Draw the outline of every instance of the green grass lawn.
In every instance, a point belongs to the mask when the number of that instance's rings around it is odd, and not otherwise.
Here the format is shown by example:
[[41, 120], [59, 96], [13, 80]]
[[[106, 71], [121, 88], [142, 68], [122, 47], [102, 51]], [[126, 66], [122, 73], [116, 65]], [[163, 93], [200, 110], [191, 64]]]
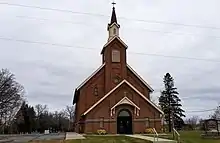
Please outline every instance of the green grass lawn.
[[132, 138], [124, 136], [86, 136], [85, 135], [86, 139], [70, 140], [66, 141], [58, 140], [40, 141], [35, 141], [31, 143], [153, 143], [145, 140], [144, 140]]
[[183, 131], [181, 132], [180, 133], [181, 137], [181, 141], [184, 143], [220, 143], [220, 139], [204, 139], [199, 136], [203, 133], [199, 131]]
[[151, 143], [151, 142], [144, 140], [132, 138], [124, 136], [86, 136], [86, 139], [80, 140], [76, 140], [68, 141], [65, 143]]
[[[35, 143], [151, 143], [151, 142], [144, 140], [134, 138], [123, 136], [91, 136], [87, 135], [86, 138], [86, 139], [75, 140], [65, 141], [57, 141], [59, 140], [53, 141], [44, 141], [32, 142]], [[220, 143], [220, 139], [204, 139], [199, 136], [203, 133], [202, 132], [196, 131], [181, 131], [180, 133], [181, 143]], [[168, 136], [159, 136], [162, 138], [172, 139], [172, 135], [170, 134], [166, 135]]]
[[[180, 132], [180, 137], [181, 143], [220, 143], [220, 139], [204, 139], [199, 136], [203, 133], [200, 131], [180, 131], [179, 134]], [[166, 136], [159, 136], [160, 138], [171, 139], [171, 140], [173, 139], [172, 134], [169, 133], [168, 132]], [[154, 135], [149, 135], [152, 136]]]

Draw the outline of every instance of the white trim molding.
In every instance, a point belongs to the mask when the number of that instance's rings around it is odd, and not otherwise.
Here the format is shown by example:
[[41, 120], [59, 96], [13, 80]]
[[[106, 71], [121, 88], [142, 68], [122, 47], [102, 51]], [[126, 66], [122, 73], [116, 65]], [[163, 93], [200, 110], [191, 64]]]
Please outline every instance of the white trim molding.
[[[137, 93], [145, 100], [162, 114], [164, 114], [164, 112], [152, 102], [140, 92], [126, 80], [124, 80], [122, 81], [110, 91], [92, 106], [81, 115], [86, 115], [88, 113], [93, 109], [100, 103], [105, 99], [118, 88], [124, 83], [125, 83], [129, 86]], [[138, 113], [139, 115], [139, 111], [137, 111]]]
[[136, 111], [141, 109], [139, 108], [141, 107], [139, 107], [127, 97], [126, 96], [123, 98], [111, 108], [111, 113], [110, 113], [112, 117], [114, 113], [115, 115], [115, 108], [120, 105], [124, 104], [128, 104], [133, 106], [136, 108], [134, 110], [136, 115], [139, 116], [138, 113], [140, 113]]
[[119, 29], [120, 27], [120, 25], [115, 22], [110, 25], [108, 23], [107, 29], [108, 29], [112, 27], [114, 26], [112, 25], [116, 25]]
[[115, 36], [102, 47], [107, 47], [114, 39], [118, 39], [126, 48], [128, 47], [120, 38], [120, 37], [116, 35], [117, 36]]
[[95, 71], [87, 78], [76, 88], [78, 90], [84, 85], [96, 74], [105, 66], [105, 63], [103, 64]]
[[137, 76], [140, 81], [146, 86], [150, 89], [151, 93], [152, 92], [154, 91], [152, 87], [148, 84], [145, 82], [146, 81], [142, 79], [144, 78], [141, 78], [140, 74], [139, 76], [137, 72], [134, 72], [136, 71], [132, 69], [132, 67], [127, 64], [127, 66], [135, 75], [136, 76]]

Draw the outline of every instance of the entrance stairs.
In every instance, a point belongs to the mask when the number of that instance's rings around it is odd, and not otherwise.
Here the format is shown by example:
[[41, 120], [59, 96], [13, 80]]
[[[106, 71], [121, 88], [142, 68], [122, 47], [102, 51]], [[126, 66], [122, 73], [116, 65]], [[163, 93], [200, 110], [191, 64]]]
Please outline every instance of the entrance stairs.
[[133, 135], [127, 135], [125, 136], [136, 138], [150, 141], [154, 143], [177, 143], [177, 141], [173, 140], [165, 139], [161, 138], [157, 138], [143, 135], [136, 134], [138, 135], [135, 134]]

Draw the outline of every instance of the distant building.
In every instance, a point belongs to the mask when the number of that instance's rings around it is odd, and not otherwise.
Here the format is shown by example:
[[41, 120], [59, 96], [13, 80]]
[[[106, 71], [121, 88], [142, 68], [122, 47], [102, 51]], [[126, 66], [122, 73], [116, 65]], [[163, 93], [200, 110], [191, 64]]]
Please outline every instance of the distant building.
[[120, 26], [117, 21], [115, 10], [114, 6], [112, 12], [111, 20], [107, 28], [109, 35], [107, 43], [104, 46], [101, 52], [102, 58], [102, 64], [95, 72], [76, 88], [73, 101], [73, 104], [76, 104], [75, 109], [75, 122], [74, 126], [76, 132], [83, 133], [93, 133], [100, 129], [105, 129], [109, 133], [129, 134], [136, 133], [144, 132], [146, 128], [153, 127], [151, 128], [156, 128], [157, 131], [160, 131], [162, 126], [162, 110], [153, 103], [150, 99], [150, 94], [153, 90], [127, 63], [126, 55], [126, 51], [128, 47], [122, 40], [119, 36], [119, 30]]

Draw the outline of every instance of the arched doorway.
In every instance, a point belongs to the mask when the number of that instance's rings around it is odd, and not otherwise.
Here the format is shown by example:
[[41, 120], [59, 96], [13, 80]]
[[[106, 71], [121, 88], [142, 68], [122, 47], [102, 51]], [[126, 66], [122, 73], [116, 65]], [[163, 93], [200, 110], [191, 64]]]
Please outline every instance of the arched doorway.
[[117, 118], [117, 133], [120, 134], [132, 134], [132, 116], [129, 110], [125, 109], [121, 109], [123, 110], [119, 111]]

